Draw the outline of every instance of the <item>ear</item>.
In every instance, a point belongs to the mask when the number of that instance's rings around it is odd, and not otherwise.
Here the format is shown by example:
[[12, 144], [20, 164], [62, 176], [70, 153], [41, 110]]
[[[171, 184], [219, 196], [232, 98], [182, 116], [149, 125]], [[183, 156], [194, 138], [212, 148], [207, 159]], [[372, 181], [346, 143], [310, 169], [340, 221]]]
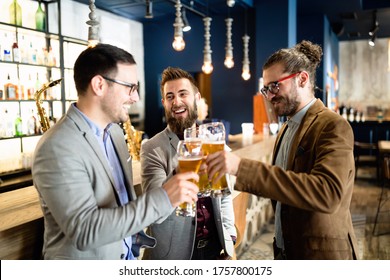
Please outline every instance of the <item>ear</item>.
[[99, 75], [95, 75], [91, 80], [90, 85], [95, 95], [100, 96], [102, 96], [104, 93], [104, 89], [109, 86], [105, 83], [103, 77]]
[[195, 98], [198, 103], [201, 98], [201, 96], [200, 92], [196, 92], [198, 93], [195, 93]]
[[310, 80], [308, 72], [304, 71], [303, 71], [299, 74], [299, 78], [298, 85], [301, 87], [306, 87], [304, 86], [311, 81], [308, 80]]

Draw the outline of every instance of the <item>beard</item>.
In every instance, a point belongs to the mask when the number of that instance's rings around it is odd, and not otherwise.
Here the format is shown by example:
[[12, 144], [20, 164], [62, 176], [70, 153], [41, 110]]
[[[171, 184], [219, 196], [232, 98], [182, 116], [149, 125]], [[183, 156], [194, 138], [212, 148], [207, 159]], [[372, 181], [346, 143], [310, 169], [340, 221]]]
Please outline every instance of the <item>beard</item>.
[[[279, 95], [274, 97], [271, 102], [272, 103], [276, 113], [279, 116], [291, 116], [296, 113], [297, 109], [299, 105], [297, 87], [293, 85], [289, 95], [285, 96]], [[276, 102], [276, 104], [273, 103]]]
[[[172, 131], [173, 132], [178, 135], [183, 134], [185, 129], [190, 127], [194, 124], [198, 117], [197, 110], [197, 106], [195, 100], [192, 109], [187, 106], [185, 106], [186, 109], [189, 115], [185, 118], [176, 118], [172, 116], [171, 111], [165, 111], [165, 115], [167, 123]], [[176, 108], [172, 107], [172, 110]]]

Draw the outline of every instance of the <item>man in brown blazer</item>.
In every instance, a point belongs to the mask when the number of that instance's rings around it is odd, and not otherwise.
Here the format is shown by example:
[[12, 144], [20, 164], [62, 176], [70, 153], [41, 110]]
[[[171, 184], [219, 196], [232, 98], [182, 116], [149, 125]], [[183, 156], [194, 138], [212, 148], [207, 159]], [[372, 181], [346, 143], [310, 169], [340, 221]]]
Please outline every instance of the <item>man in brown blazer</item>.
[[315, 72], [321, 60], [322, 52], [321, 47], [308, 41], [303, 41], [292, 48], [279, 50], [270, 56], [263, 67], [264, 86], [260, 91], [272, 104], [278, 116], [287, 116], [287, 121], [282, 127], [276, 140], [272, 165], [239, 157], [225, 151], [209, 155], [207, 159], [209, 178], [216, 172], [221, 174], [227, 173], [238, 176], [235, 189], [272, 199], [275, 212], [275, 229], [274, 252], [275, 259], [356, 259], [357, 244], [349, 208], [353, 191], [354, 181], [353, 132], [348, 122], [324, 106], [322, 102], [314, 97], [315, 81]]

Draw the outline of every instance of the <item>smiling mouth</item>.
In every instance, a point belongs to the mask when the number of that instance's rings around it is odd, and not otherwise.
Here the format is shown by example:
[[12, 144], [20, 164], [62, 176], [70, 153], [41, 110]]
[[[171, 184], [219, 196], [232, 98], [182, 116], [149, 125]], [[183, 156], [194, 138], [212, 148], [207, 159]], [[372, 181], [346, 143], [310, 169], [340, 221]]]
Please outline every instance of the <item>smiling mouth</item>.
[[179, 115], [184, 113], [188, 110], [185, 108], [180, 108], [176, 110], [172, 110], [175, 115]]

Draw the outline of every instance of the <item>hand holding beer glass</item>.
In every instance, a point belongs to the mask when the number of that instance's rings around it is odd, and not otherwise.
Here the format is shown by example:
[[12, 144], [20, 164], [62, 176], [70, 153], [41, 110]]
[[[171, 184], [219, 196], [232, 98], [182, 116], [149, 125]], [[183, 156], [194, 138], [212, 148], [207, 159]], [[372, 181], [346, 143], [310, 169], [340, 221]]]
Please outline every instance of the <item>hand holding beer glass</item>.
[[[202, 147], [203, 155], [207, 155], [213, 153], [224, 150], [225, 142], [225, 128], [222, 122], [213, 122], [211, 123], [207, 123], [199, 126], [199, 136], [202, 140]], [[224, 176], [217, 182], [213, 184], [213, 179], [217, 177], [219, 173], [216, 173], [213, 178], [208, 179], [212, 182], [211, 189], [211, 197], [218, 197], [230, 195], [231, 193], [227, 183], [226, 176]]]
[[[204, 164], [204, 167], [201, 166], [198, 173], [199, 177], [199, 181], [198, 184], [199, 190], [198, 197], [206, 197], [210, 196], [211, 192], [211, 185], [208, 179], [207, 171], [205, 167], [204, 161], [203, 159], [202, 164]], [[194, 126], [184, 130], [184, 140], [189, 141], [201, 141], [203, 140], [198, 137], [199, 135], [199, 131], [198, 127]]]
[[[202, 160], [202, 156], [203, 156], [201, 148], [202, 146], [202, 141], [194, 139], [196, 140], [190, 140], [186, 141], [184, 140], [179, 141], [177, 150], [178, 154], [178, 163], [179, 173], [190, 172], [190, 171], [198, 173]], [[176, 210], [176, 215], [179, 216], [195, 217], [196, 207], [195, 202], [191, 203], [183, 203], [178, 206]], [[198, 183], [192, 180], [190, 181], [196, 184]]]

